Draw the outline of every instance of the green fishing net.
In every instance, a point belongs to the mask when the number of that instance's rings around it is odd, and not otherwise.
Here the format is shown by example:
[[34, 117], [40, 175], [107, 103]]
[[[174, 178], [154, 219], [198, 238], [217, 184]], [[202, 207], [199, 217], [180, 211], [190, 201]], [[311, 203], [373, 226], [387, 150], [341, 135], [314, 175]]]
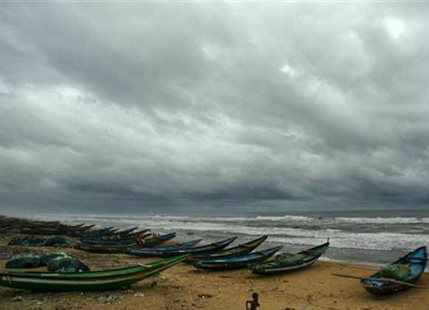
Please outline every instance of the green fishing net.
[[382, 265], [380, 273], [382, 277], [390, 278], [398, 280], [404, 280], [409, 276], [410, 272], [410, 266], [406, 264], [394, 264], [390, 265]]

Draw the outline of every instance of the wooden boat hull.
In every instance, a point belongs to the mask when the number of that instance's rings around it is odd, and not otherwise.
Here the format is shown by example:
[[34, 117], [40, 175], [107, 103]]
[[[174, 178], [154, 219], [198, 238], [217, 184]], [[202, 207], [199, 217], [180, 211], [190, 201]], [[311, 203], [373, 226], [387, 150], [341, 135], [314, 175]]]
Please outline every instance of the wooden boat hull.
[[126, 250], [126, 253], [134, 256], [145, 257], [158, 257], [162, 255], [158, 254], [164, 251], [169, 251], [176, 250], [181, 248], [190, 247], [195, 245], [202, 241], [202, 239], [195, 239], [197, 240], [193, 240], [179, 244], [160, 247], [144, 248], [130, 248]]
[[266, 250], [245, 255], [236, 257], [225, 258], [219, 259], [210, 259], [200, 260], [193, 263], [194, 267], [200, 269], [221, 270], [225, 270], [245, 268], [252, 264], [264, 261], [270, 257], [276, 252], [282, 248], [281, 246], [279, 247], [271, 248]]
[[[106, 254], [107, 253], [122, 253], [126, 252], [126, 249], [134, 247], [136, 244], [133, 242], [128, 244], [123, 244], [121, 243], [113, 245], [103, 244], [105, 243], [99, 244], [91, 244], [81, 243], [76, 246], [77, 249], [89, 252]], [[168, 240], [172, 239], [176, 236], [175, 232], [170, 234], [163, 235], [148, 239], [143, 239], [142, 241], [145, 246], [156, 246], [162, 244]]]
[[167, 234], [151, 238], [143, 239], [141, 241], [137, 246], [142, 247], [155, 247], [160, 245], [166, 242], [167, 241], [172, 239], [176, 237], [176, 233], [169, 233], [171, 234]]
[[94, 242], [92, 243], [105, 242], [117, 242], [129, 239], [142, 238], [143, 235], [150, 235], [149, 231], [151, 230], [149, 229], [143, 229], [139, 231], [126, 234], [122, 234], [121, 232], [116, 233], [112, 235], [104, 236], [83, 236], [81, 237], [81, 241], [85, 243]]
[[75, 248], [81, 250], [94, 253], [105, 254], [124, 253], [126, 248], [134, 246], [134, 243], [117, 246], [113, 246], [101, 244], [90, 244], [80, 243], [75, 246]]
[[266, 240], [269, 236], [263, 236], [256, 239], [239, 245], [235, 247], [224, 249], [214, 253], [205, 253], [192, 255], [186, 259], [186, 263], [192, 263], [199, 260], [233, 257], [245, 255], [251, 252]]
[[[210, 253], [214, 253], [221, 250], [227, 246], [234, 241], [238, 237], [231, 237], [215, 243], [209, 244], [204, 246], [187, 248], [182, 248], [171, 250], [171, 249], [160, 251], [158, 251], [157, 256], [164, 257], [169, 257], [177, 255], [187, 254]], [[126, 251], [128, 254], [136, 256], [141, 256], [145, 257], [146, 253], [144, 251], [140, 254], [138, 249], [130, 249]]]
[[148, 277], [158, 273], [179, 263], [185, 259], [186, 255], [166, 259], [148, 264], [134, 266], [126, 268], [95, 272], [90, 272], [63, 274], [53, 272], [49, 273], [39, 272], [8, 272], [0, 273], [0, 285], [11, 288], [31, 290], [34, 291], [101, 291], [118, 289], [129, 286], [134, 283], [142, 280]]
[[[415, 283], [424, 271], [426, 266], [427, 256], [427, 248], [423, 246], [409, 253], [403, 257], [392, 263], [392, 264], [396, 264], [409, 263], [411, 273], [407, 279], [401, 280], [404, 282]], [[379, 271], [368, 278], [372, 279], [361, 280], [361, 283], [364, 287], [368, 293], [375, 295], [386, 295], [391, 294], [411, 288], [412, 287], [407, 285], [376, 279], [382, 276]]]
[[100, 238], [94, 239], [82, 239], [81, 243], [90, 244], [94, 244], [113, 245], [130, 244], [135, 242], [135, 240], [142, 240], [152, 235], [151, 233], [145, 233], [147, 234], [143, 234], [139, 237], [130, 237], [118, 239], [104, 239]]
[[276, 260], [259, 264], [254, 265], [249, 268], [253, 273], [263, 275], [267, 275], [285, 273], [305, 268], [310, 266], [316, 262], [319, 258], [319, 257], [325, 253], [329, 246], [329, 242], [328, 242], [310, 249], [302, 251], [297, 254], [307, 254], [303, 259], [297, 262], [292, 264], [284, 262], [280, 260]]

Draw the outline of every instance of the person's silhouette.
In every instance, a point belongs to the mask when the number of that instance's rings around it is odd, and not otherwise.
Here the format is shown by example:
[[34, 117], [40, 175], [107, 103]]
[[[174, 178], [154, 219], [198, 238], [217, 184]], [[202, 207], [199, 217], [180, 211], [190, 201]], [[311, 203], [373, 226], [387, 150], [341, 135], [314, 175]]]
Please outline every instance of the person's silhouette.
[[252, 294], [252, 296], [253, 300], [250, 300], [246, 301], [246, 310], [257, 310], [257, 306], [258, 307], [260, 306], [259, 301], [259, 296], [256, 292]]

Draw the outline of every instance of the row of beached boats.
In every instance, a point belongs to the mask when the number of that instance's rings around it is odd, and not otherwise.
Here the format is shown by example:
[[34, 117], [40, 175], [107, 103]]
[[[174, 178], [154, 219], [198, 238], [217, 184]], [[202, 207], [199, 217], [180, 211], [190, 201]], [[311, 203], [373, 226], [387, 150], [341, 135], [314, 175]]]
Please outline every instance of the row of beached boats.
[[[198, 245], [203, 239], [197, 239], [169, 245], [163, 245], [163, 243], [174, 238], [175, 233], [161, 235], [150, 233], [148, 229], [136, 231], [137, 227], [126, 230], [118, 230], [113, 227], [108, 227], [99, 230], [83, 231], [80, 235], [80, 241], [76, 248], [87, 251], [98, 253], [125, 253], [138, 257], [159, 257], [163, 259], [147, 264], [140, 264], [125, 268], [99, 271], [72, 273], [42, 272], [33, 272], [8, 270], [0, 273], [0, 285], [13, 288], [26, 289], [41, 291], [77, 291], [110, 290], [128, 286], [136, 282], [160, 272], [181, 262], [192, 264], [195, 268], [213, 270], [224, 270], [246, 268], [256, 275], [266, 276], [294, 271], [308, 267], [314, 263], [326, 252], [330, 245], [329, 240], [324, 243], [297, 253], [285, 253], [274, 255], [282, 248], [281, 246], [255, 251], [269, 236], [263, 236], [245, 243], [229, 247], [238, 237], [232, 237], [205, 245]], [[399, 280], [394, 278], [388, 278], [380, 271], [366, 278], [359, 278], [367, 291], [373, 294], [389, 294], [415, 286], [415, 282], [425, 270], [427, 259], [427, 252], [426, 247], [421, 247], [394, 262], [391, 266], [407, 266], [408, 273]], [[352, 276], [340, 275], [348, 277], [357, 278]]]
[[63, 235], [74, 236], [79, 237], [87, 232], [91, 232], [91, 230], [96, 224], [87, 225], [83, 223], [76, 225], [70, 225], [64, 224], [59, 221], [53, 221], [31, 220], [19, 218], [12, 217], [8, 217], [0, 215], [0, 233], [17, 233], [31, 235]]
[[[206, 245], [196, 246], [202, 239], [198, 239], [173, 245], [151, 248], [136, 247], [127, 249], [126, 253], [140, 257], [149, 257], [160, 256], [166, 258], [147, 264], [140, 264], [131, 267], [101, 271], [70, 273], [16, 271], [8, 270], [0, 274], [0, 285], [13, 288], [41, 291], [92, 291], [117, 289], [129, 285], [160, 272], [178, 263], [183, 262], [189, 263], [200, 269], [222, 270], [231, 269], [248, 268], [253, 272], [259, 274], [269, 274], [273, 271], [278, 273], [282, 267], [286, 271], [309, 265], [305, 262], [310, 260], [302, 258], [302, 254], [295, 254], [304, 260], [285, 260], [282, 265], [279, 259], [277, 265], [265, 266], [263, 262], [275, 254], [282, 247], [276, 247], [256, 252], [251, 252], [266, 240], [268, 236], [263, 236], [254, 240], [233, 247], [227, 248], [237, 237], [233, 237]], [[313, 262], [325, 252], [329, 245], [328, 241], [321, 246], [309, 249], [307, 255], [312, 256]]]

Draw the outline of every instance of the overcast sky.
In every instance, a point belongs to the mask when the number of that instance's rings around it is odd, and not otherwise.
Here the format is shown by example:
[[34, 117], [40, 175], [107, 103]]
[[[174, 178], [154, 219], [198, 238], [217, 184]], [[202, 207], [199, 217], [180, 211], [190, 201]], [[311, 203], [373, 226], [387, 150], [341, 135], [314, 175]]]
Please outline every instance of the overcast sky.
[[428, 2], [374, 3], [241, 3], [227, 1], [222, 3], [48, 3], [2, 3], [0, 13], [0, 213], [27, 211], [99, 212], [103, 210], [150, 211], [188, 206], [203, 210], [220, 210], [221, 206], [241, 208], [327, 209], [332, 208], [396, 208], [429, 207], [429, 8]]

